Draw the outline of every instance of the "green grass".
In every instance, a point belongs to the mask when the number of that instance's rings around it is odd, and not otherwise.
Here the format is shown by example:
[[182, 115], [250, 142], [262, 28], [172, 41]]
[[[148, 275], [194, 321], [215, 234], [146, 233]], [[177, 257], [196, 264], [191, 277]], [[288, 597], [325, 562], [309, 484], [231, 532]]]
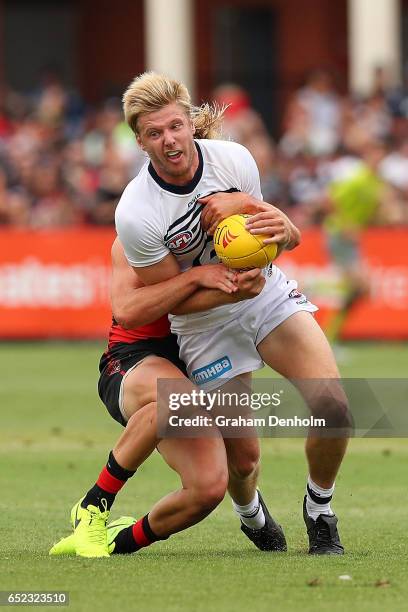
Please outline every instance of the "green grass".
[[[287, 554], [271, 555], [257, 551], [240, 532], [228, 499], [207, 519], [195, 527], [128, 558], [115, 557], [100, 560], [48, 558], [48, 550], [54, 541], [68, 532], [68, 516], [71, 505], [92, 484], [121, 428], [110, 419], [96, 395], [97, 363], [102, 346], [97, 344], [4, 344], [0, 351], [1, 384], [0, 475], [0, 589], [69, 590], [71, 610], [115, 610], [119, 608], [146, 611], [210, 611], [333, 610], [343, 610], [349, 605], [360, 611], [405, 610], [408, 593], [406, 577], [408, 557], [406, 510], [408, 503], [407, 481], [408, 447], [406, 440], [353, 440], [337, 484], [335, 505], [347, 554], [340, 558], [309, 558], [306, 554], [306, 536], [300, 513], [306, 471], [301, 440], [264, 440], [261, 488], [285, 529], [290, 549]], [[153, 455], [119, 496], [112, 515], [144, 514], [155, 500], [177, 486], [177, 476], [167, 468], [157, 453]], [[342, 369], [345, 376], [406, 376], [408, 361], [407, 345], [345, 345]], [[378, 580], [388, 581], [389, 586], [375, 586]], [[339, 580], [340, 575], [350, 575], [352, 580]]]

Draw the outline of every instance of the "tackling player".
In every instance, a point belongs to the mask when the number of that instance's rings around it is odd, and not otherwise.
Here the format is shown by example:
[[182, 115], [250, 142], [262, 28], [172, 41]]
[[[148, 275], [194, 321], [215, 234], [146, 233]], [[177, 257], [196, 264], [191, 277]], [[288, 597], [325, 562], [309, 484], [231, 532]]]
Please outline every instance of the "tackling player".
[[[208, 307], [208, 299], [213, 300], [213, 291], [220, 291], [225, 302], [234, 303], [239, 300], [252, 298], [262, 290], [265, 281], [257, 269], [239, 275], [220, 265], [202, 266], [168, 281], [145, 288], [127, 262], [118, 238], [112, 248], [112, 306], [115, 317], [110, 331], [108, 349], [101, 358], [99, 392], [112, 417], [126, 427], [95, 484], [72, 509], [71, 518], [75, 533], [59, 541], [50, 551], [50, 555], [73, 554], [90, 557], [108, 556], [112, 553], [130, 553], [192, 525], [206, 516], [223, 498], [227, 485], [246, 535], [262, 550], [286, 550], [286, 543], [282, 530], [272, 519], [260, 495], [256, 507], [247, 507], [248, 491], [250, 500], [254, 497], [260, 450], [256, 440], [222, 441], [219, 432], [214, 433], [214, 439], [172, 440], [158, 440], [156, 432], [156, 399], [158, 378], [184, 378], [185, 366], [179, 359], [176, 339], [170, 332], [166, 312], [200, 287], [207, 289], [194, 300], [196, 306]], [[137, 521], [131, 517], [123, 517], [111, 523], [106, 531], [106, 522], [115, 496], [156, 446], [166, 462], [179, 473], [184, 489], [169, 495], [155, 505], [148, 515]], [[254, 202], [245, 204], [230, 195], [230, 202], [215, 201], [207, 208], [206, 220], [230, 212], [266, 210], [273, 211], [274, 207]]]

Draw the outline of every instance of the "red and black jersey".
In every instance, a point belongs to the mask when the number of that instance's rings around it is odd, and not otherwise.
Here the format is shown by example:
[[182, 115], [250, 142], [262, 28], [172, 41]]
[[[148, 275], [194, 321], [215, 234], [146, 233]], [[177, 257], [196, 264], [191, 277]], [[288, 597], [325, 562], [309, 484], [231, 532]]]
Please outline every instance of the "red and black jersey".
[[109, 333], [108, 347], [110, 348], [117, 343], [133, 343], [142, 340], [146, 340], [150, 338], [164, 338], [170, 334], [170, 326], [167, 315], [164, 315], [157, 320], [153, 322], [134, 329], [126, 329], [119, 325], [113, 317], [112, 320], [112, 324]]

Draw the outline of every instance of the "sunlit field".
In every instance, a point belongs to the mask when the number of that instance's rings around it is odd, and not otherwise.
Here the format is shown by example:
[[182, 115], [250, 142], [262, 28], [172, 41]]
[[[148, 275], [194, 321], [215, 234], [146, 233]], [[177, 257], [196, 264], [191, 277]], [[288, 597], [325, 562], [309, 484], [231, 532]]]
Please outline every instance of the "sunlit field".
[[[289, 553], [272, 554], [258, 551], [242, 534], [228, 498], [210, 517], [195, 527], [129, 557], [115, 556], [108, 559], [50, 558], [47, 551], [58, 538], [69, 533], [69, 512], [72, 505], [94, 482], [121, 429], [107, 414], [96, 393], [97, 363], [104, 345], [95, 343], [3, 344], [0, 350], [1, 383], [0, 478], [1, 535], [0, 590], [69, 590], [71, 610], [193, 611], [306, 610], [344, 610], [347, 605], [359, 611], [406, 609], [408, 560], [407, 505], [408, 442], [404, 439], [353, 439], [338, 481], [333, 506], [339, 518], [339, 529], [347, 553], [341, 558], [308, 558], [306, 534], [301, 514], [306, 472], [302, 439], [262, 440], [263, 457], [260, 487], [271, 509], [286, 531]], [[338, 353], [343, 375], [350, 377], [406, 377], [408, 370], [408, 348], [407, 344], [345, 344]], [[179, 485], [176, 477], [155, 452], [118, 497], [112, 511], [113, 519], [123, 514], [141, 517], [158, 498]]]

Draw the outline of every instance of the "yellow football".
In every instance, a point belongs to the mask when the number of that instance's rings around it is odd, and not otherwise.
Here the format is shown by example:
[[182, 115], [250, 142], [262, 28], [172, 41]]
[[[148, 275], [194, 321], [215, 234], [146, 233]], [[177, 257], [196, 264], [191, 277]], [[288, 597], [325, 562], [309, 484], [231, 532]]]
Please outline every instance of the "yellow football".
[[276, 243], [264, 245], [262, 241], [270, 236], [264, 235], [254, 235], [245, 229], [246, 219], [251, 216], [247, 214], [235, 214], [225, 219], [219, 223], [214, 234], [214, 245], [216, 253], [220, 260], [227, 266], [234, 269], [263, 268], [276, 258], [277, 251], [277, 247]]

